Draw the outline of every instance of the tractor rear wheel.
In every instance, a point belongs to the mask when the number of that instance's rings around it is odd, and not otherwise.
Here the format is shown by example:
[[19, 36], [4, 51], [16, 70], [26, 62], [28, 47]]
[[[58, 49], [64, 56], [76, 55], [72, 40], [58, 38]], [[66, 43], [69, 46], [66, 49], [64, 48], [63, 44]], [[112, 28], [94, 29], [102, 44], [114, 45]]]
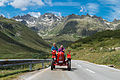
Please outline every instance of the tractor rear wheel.
[[69, 72], [71, 69], [71, 60], [69, 58], [68, 63], [68, 65], [67, 66]]
[[54, 70], [55, 69], [55, 65], [53, 65]]
[[54, 66], [55, 66], [53, 60], [51, 63], [51, 70], [53, 70]]

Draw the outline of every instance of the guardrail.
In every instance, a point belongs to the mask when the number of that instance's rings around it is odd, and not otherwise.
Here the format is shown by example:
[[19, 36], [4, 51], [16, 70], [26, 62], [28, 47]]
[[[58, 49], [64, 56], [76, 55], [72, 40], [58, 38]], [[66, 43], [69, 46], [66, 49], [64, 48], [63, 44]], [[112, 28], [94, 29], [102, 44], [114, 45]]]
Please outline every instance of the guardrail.
[[29, 64], [29, 69], [31, 72], [32, 68], [32, 64], [42, 63], [42, 68], [44, 68], [44, 63], [46, 62], [50, 62], [52, 60], [50, 59], [0, 59], [0, 67], [8, 66], [12, 66], [19, 65]]

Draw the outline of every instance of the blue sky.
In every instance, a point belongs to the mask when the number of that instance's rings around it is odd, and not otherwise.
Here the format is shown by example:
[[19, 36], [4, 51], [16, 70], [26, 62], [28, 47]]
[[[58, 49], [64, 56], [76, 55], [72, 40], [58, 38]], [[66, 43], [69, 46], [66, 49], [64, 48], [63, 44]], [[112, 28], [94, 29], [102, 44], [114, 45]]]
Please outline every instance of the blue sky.
[[100, 16], [109, 21], [113, 21], [116, 17], [116, 19], [120, 19], [120, 0], [0, 0], [0, 14], [5, 16], [9, 18], [13, 17], [14, 16], [19, 15], [30, 14], [36, 17], [40, 16], [41, 14], [48, 13], [53, 13], [60, 16], [66, 16], [72, 14], [82, 15], [86, 15], [88, 13], [91, 15], [95, 15]]

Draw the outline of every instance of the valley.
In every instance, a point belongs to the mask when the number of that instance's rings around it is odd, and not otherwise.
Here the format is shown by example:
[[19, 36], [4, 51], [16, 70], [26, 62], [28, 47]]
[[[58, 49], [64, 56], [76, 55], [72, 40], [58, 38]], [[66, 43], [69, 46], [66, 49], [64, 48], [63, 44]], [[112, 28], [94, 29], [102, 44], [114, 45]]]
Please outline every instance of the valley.
[[[120, 21], [115, 19], [113, 22], [109, 22], [100, 17], [95, 16], [90, 16], [89, 14], [85, 15], [81, 15], [81, 16], [73, 14], [65, 17], [58, 16], [51, 13], [46, 13], [37, 18], [30, 15], [29, 14], [21, 16], [16, 16], [11, 19], [6, 19], [8, 18], [1, 17], [1, 46], [2, 44], [0, 51], [1, 49], [1, 55], [3, 55], [5, 53], [12, 56], [7, 57], [10, 58], [15, 58], [10, 54], [15, 54], [15, 56], [16, 58], [20, 58], [24, 56], [22, 56], [24, 54], [26, 55], [26, 58], [40, 58], [44, 55], [41, 53], [45, 53], [46, 57], [48, 56], [49, 52], [53, 42], [56, 42], [58, 46], [61, 44], [63, 44], [67, 49], [71, 48], [69, 49], [73, 50], [73, 59], [85, 59], [81, 57], [77, 57], [77, 56], [81, 55], [85, 56], [93, 53], [103, 53], [107, 54], [109, 51], [113, 50], [113, 54], [117, 52], [112, 49], [113, 47], [115, 48], [120, 46], [119, 43], [119, 27]], [[99, 51], [102, 47], [103, 51]], [[6, 55], [4, 55], [3, 58], [6, 58]], [[86, 54], [82, 52], [84, 52], [85, 49]], [[8, 46], [9, 46], [13, 46], [9, 48]], [[21, 56], [17, 57], [19, 55], [21, 55]]]

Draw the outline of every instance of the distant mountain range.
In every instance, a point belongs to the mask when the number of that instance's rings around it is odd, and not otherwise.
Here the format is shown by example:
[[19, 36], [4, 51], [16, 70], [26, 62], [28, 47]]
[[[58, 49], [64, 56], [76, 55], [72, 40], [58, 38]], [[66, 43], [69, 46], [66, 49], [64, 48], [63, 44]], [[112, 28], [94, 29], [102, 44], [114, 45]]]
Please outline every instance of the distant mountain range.
[[116, 19], [112, 22], [108, 22], [108, 21], [100, 17], [95, 16], [97, 15], [91, 16], [89, 14], [85, 15], [74, 15], [76, 14], [69, 15], [65, 17], [55, 15], [51, 13], [46, 13], [37, 18], [30, 15], [29, 14], [21, 16], [16, 16], [12, 18], [16, 20], [17, 21], [19, 21], [25, 24], [30, 28], [33, 30], [37, 31], [38, 34], [43, 37], [43, 39], [54, 42], [62, 43], [65, 42], [65, 43], [67, 42], [71, 42], [75, 41], [79, 39], [79, 37], [84, 37], [89, 36], [97, 32], [107, 30], [113, 30], [120, 29], [120, 20], [116, 20]]
[[53, 14], [49, 13], [45, 13], [45, 14], [40, 16], [40, 17], [37, 18], [30, 15], [29, 14], [21, 16], [16, 16], [12, 18], [15, 19], [17, 21], [19, 21], [25, 24], [29, 27], [38, 32], [40, 36], [41, 35], [42, 36], [46, 34], [46, 32], [50, 31], [51, 30], [57, 25], [62, 22], [64, 18], [60, 16], [57, 16]]

